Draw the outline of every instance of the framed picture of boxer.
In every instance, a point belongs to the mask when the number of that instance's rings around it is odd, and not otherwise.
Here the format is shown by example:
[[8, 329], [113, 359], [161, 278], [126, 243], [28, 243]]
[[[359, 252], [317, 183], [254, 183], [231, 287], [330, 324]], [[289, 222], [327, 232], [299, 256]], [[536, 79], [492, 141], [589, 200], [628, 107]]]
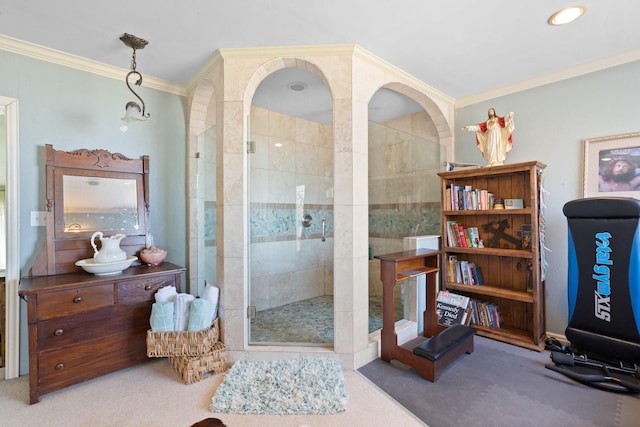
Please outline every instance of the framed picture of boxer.
[[640, 198], [640, 132], [584, 139], [584, 164], [583, 197], [631, 197]]

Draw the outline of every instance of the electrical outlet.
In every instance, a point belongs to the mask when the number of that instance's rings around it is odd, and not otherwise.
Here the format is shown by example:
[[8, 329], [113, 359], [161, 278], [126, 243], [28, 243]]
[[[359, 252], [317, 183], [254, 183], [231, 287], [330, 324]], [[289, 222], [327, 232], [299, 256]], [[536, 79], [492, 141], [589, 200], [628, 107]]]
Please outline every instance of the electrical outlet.
[[47, 215], [47, 211], [31, 211], [31, 226], [33, 227], [46, 226]]

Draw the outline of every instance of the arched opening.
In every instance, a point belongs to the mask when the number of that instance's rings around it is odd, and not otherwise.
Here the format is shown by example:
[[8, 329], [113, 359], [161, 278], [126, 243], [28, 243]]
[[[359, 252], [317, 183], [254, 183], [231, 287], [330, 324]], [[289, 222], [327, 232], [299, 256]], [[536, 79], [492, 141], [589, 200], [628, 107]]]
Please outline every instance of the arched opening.
[[[369, 186], [369, 332], [373, 333], [382, 327], [382, 283], [380, 279], [380, 262], [372, 257], [377, 254], [390, 253], [420, 247], [438, 249], [440, 229], [440, 203], [439, 178], [436, 173], [442, 170], [442, 165], [446, 158], [446, 150], [434, 120], [421, 104], [412, 98], [396, 90], [401, 87], [396, 85], [393, 89], [386, 87], [380, 88], [371, 99], [369, 106], [368, 148], [369, 168], [368, 174]], [[425, 307], [419, 305], [424, 299], [424, 276], [400, 282], [396, 288], [396, 324], [399, 331], [408, 328], [407, 335], [412, 336], [423, 330], [421, 314]]]
[[321, 75], [308, 70], [315, 68], [309, 63], [304, 69], [295, 67], [283, 68], [270, 74], [261, 81], [253, 96], [249, 120], [248, 176], [249, 266], [249, 312], [250, 322], [249, 345], [303, 345], [334, 346], [333, 263], [333, 140], [331, 95]]

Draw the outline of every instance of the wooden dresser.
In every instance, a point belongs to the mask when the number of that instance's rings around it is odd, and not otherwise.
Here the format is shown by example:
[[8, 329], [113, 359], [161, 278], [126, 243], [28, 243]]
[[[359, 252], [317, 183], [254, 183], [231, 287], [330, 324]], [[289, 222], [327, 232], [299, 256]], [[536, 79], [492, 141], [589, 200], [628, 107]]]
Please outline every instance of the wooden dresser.
[[97, 276], [86, 272], [22, 278], [18, 292], [27, 303], [29, 347], [30, 399], [31, 404], [38, 402], [41, 395], [77, 383], [138, 364], [146, 361], [146, 338], [154, 295], [159, 288], [167, 286], [176, 286], [178, 293], [182, 291], [181, 277], [185, 269], [167, 262], [155, 267], [140, 266], [127, 268], [121, 274], [109, 276]]

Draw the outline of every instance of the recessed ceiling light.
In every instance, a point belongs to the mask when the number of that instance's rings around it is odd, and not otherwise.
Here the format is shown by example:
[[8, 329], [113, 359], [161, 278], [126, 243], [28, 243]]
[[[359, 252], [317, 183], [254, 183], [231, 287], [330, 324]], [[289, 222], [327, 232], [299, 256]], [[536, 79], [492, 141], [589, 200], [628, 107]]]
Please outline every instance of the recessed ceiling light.
[[572, 6], [563, 9], [553, 14], [548, 20], [548, 24], [556, 26], [559, 25], [563, 25], [574, 21], [581, 17], [586, 11], [586, 7], [582, 6]]
[[302, 91], [306, 89], [307, 88], [307, 84], [302, 82], [293, 82], [288, 85], [288, 88], [294, 91]]

